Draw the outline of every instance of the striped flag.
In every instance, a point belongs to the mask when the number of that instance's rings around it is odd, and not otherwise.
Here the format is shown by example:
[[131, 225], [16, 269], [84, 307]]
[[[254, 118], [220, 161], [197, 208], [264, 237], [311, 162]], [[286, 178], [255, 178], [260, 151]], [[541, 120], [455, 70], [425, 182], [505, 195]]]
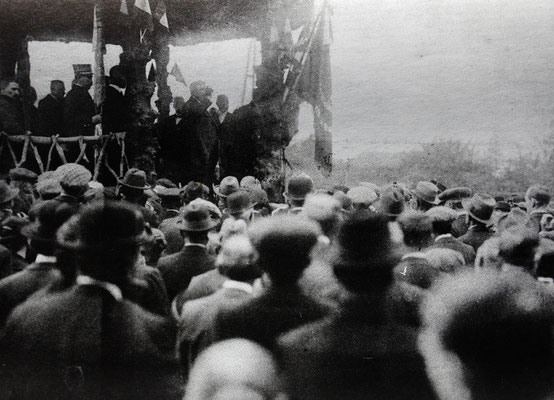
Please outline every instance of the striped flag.
[[167, 29], [169, 30], [169, 26], [167, 12], [167, 8], [165, 3], [164, 0], [159, 0], [155, 10], [154, 13], [154, 18], [163, 26]]

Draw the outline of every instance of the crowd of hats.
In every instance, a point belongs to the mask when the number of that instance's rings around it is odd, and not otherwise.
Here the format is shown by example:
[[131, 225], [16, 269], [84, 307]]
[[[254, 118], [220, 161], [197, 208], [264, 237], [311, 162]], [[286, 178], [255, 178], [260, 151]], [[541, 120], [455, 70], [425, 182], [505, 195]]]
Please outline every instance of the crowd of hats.
[[[407, 319], [424, 335], [422, 347], [428, 362], [431, 353], [447, 348], [472, 368], [484, 358], [494, 367], [497, 354], [507, 349], [506, 336], [489, 327], [495, 339], [494, 349], [486, 346], [492, 341], [478, 334], [471, 318], [504, 327], [516, 326], [522, 330], [509, 337], [522, 337], [526, 330], [519, 325], [519, 317], [554, 327], [554, 266], [554, 211], [549, 188], [538, 184], [528, 188], [523, 196], [510, 194], [494, 197], [484, 193], [476, 193], [469, 187], [447, 187], [436, 180], [420, 181], [411, 185], [395, 182], [379, 185], [365, 181], [351, 187], [316, 188], [310, 176], [302, 172], [290, 176], [280, 197], [268, 196], [268, 183], [249, 175], [240, 180], [230, 175], [210, 187], [194, 180], [180, 188], [166, 178], [153, 181], [145, 171], [132, 167], [118, 182], [116, 188], [107, 188], [92, 179], [92, 173], [80, 164], [67, 163], [52, 171], [38, 175], [24, 168], [12, 168], [6, 180], [0, 180], [0, 206], [3, 215], [0, 239], [14, 254], [28, 245], [46, 256], [66, 253], [80, 255], [79, 263], [87, 263], [86, 259], [140, 249], [147, 253], [145, 242], [159, 244], [158, 257], [146, 257], [154, 270], [160, 253], [168, 257], [191, 244], [191, 238], [204, 237], [208, 245], [192, 242], [213, 254], [217, 271], [233, 276], [264, 277], [257, 283], [263, 288], [326, 287], [314, 297], [330, 302], [338, 310], [352, 303], [372, 300], [376, 308], [388, 306], [389, 297], [406, 308]], [[517, 315], [508, 315], [508, 323], [487, 315], [485, 304], [506, 313], [500, 301], [513, 305]], [[450, 238], [474, 255], [471, 263], [461, 250], [431, 246], [441, 237]], [[510, 287], [517, 293], [529, 293], [528, 315], [506, 289]], [[463, 241], [464, 234], [473, 231], [485, 232], [488, 237], [478, 244]], [[30, 208], [14, 211], [16, 200], [32, 199]], [[15, 246], [7, 246], [14, 237], [26, 237]], [[441, 310], [439, 302], [451, 305], [452, 309]], [[472, 354], [471, 345], [487, 356]], [[460, 338], [468, 332], [468, 344]], [[386, 312], [396, 312], [397, 303]], [[483, 273], [483, 282], [474, 277]], [[527, 343], [529, 352], [537, 349]], [[409, 265], [410, 256], [417, 261]], [[533, 303], [539, 297], [543, 303]]]

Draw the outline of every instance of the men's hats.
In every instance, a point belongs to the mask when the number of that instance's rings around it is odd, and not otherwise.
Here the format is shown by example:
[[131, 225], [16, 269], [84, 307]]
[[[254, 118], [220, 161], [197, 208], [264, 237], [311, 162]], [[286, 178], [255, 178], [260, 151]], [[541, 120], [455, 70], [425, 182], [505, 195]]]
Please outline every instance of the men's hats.
[[22, 228], [22, 234], [33, 241], [55, 243], [57, 231], [69, 218], [73, 216], [75, 209], [66, 203], [60, 202], [53, 200], [48, 200], [36, 204], [32, 207], [29, 213], [30, 223]]
[[41, 199], [46, 200], [52, 199], [60, 194], [62, 190], [60, 183], [55, 179], [43, 179], [39, 180], [36, 186], [36, 189]]
[[345, 212], [349, 212], [352, 211], [352, 200], [342, 191], [337, 191], [333, 194], [333, 198], [337, 199], [340, 202], [342, 210]]
[[339, 217], [342, 206], [339, 200], [330, 195], [322, 193], [316, 193], [318, 194], [309, 195], [306, 199], [303, 209], [304, 214], [311, 219], [320, 222], [331, 220]]
[[241, 179], [240, 183], [240, 187], [249, 189], [256, 188], [262, 189], [262, 186], [259, 180], [253, 176], [246, 176]]
[[79, 164], [73, 163], [66, 163], [56, 169], [55, 174], [62, 187], [83, 187], [87, 186], [91, 179], [92, 175], [88, 169], [83, 166]]
[[19, 192], [19, 189], [11, 187], [11, 186], [7, 184], [4, 180], [0, 180], [0, 204], [8, 202], [12, 200], [16, 197]]
[[177, 221], [176, 225], [180, 230], [185, 231], [196, 232], [207, 231], [217, 226], [219, 222], [211, 218], [208, 208], [202, 204], [194, 201], [183, 208], [181, 215], [181, 219]]
[[425, 212], [426, 215], [430, 217], [432, 222], [451, 222], [455, 221], [458, 217], [457, 212], [450, 208], [442, 206], [438, 206], [432, 208]]
[[85, 75], [92, 76], [93, 74], [91, 64], [73, 64], [74, 75], [77, 77], [78, 76]]
[[227, 199], [227, 208], [223, 211], [226, 213], [234, 216], [239, 215], [248, 210], [254, 207], [256, 203], [252, 199], [251, 195], [248, 191], [244, 190], [240, 190], [230, 195]]
[[88, 207], [83, 208], [78, 214], [68, 220], [58, 231], [57, 236], [58, 244], [64, 248], [76, 251], [117, 251], [118, 246], [136, 246], [145, 242], [147, 238], [143, 216], [135, 206], [122, 202], [105, 201], [95, 203]]
[[508, 214], [511, 210], [511, 208], [508, 202], [504, 201], [497, 201], [497, 202], [494, 208], [495, 211], [508, 212]]
[[245, 189], [249, 194], [252, 200], [252, 202], [256, 203], [256, 205], [261, 205], [263, 206], [268, 205], [269, 201], [267, 193], [263, 189], [254, 187], [252, 188], [247, 188]]
[[439, 190], [440, 193], [444, 192], [447, 188], [445, 185], [436, 179], [431, 179], [430, 182], [434, 184]]
[[14, 168], [9, 171], [9, 176], [10, 180], [17, 181], [25, 181], [33, 183], [37, 181], [37, 179], [38, 175], [34, 172], [28, 169], [19, 167], [18, 168]]
[[526, 196], [527, 198], [536, 199], [540, 203], [545, 205], [549, 203], [551, 196], [550, 190], [547, 186], [541, 185], [532, 185], [527, 191]]
[[378, 196], [374, 188], [367, 186], [357, 186], [352, 188], [348, 191], [347, 196], [352, 200], [353, 204], [362, 204], [368, 206], [374, 203], [378, 198]]
[[378, 185], [372, 182], [359, 182], [359, 186], [360, 186], [372, 189], [377, 195], [378, 197], [380, 193], [380, 189]]
[[218, 186], [214, 186], [213, 189], [216, 195], [222, 198], [226, 198], [233, 193], [239, 190], [240, 186], [237, 178], [233, 176], [228, 176], [223, 178]]
[[454, 188], [446, 189], [437, 196], [440, 201], [455, 200], [461, 200], [465, 198], [470, 198], [473, 194], [472, 188], [467, 187], [458, 187]]
[[150, 189], [150, 185], [147, 182], [147, 178], [145, 172], [136, 168], [130, 168], [126, 173], [123, 180], [119, 180], [119, 184], [126, 187], [137, 190], [145, 190]]
[[203, 198], [205, 194], [204, 189], [205, 185], [199, 182], [189, 181], [183, 189], [183, 193], [184, 201], [187, 204], [193, 200], [199, 198]]
[[308, 194], [313, 193], [313, 182], [310, 176], [304, 173], [301, 173], [294, 176], [292, 176], [287, 184], [286, 192], [284, 194], [285, 197], [290, 200], [304, 200]]
[[419, 199], [427, 203], [436, 205], [440, 202], [437, 197], [439, 190], [436, 185], [430, 182], [426, 181], [419, 181], [416, 186], [412, 191], [413, 195]]
[[156, 180], [156, 188], [160, 187], [169, 188], [177, 188], [177, 185], [170, 180], [166, 178], [161, 178]]
[[392, 280], [392, 274], [393, 268], [401, 258], [398, 246], [392, 241], [387, 218], [381, 214], [365, 211], [355, 213], [342, 224], [331, 252], [331, 261], [336, 277], [349, 289], [355, 291], [369, 290], [373, 287], [379, 287], [383, 288], [389, 285]]
[[405, 203], [404, 195], [402, 189], [396, 186], [387, 186], [381, 190], [381, 194], [377, 208], [379, 212], [385, 215], [390, 217], [394, 217], [398, 216], [402, 213], [404, 209]]
[[490, 222], [493, 211], [496, 204], [494, 198], [488, 195], [482, 195], [476, 194], [471, 200], [468, 207], [468, 214], [475, 220], [484, 224], [488, 224]]

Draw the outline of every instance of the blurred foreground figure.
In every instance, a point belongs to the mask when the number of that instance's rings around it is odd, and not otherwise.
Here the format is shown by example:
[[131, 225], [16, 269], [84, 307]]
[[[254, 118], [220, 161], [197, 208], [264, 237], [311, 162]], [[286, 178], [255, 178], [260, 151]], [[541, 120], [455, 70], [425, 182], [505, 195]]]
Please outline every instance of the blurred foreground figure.
[[242, 339], [232, 339], [215, 344], [200, 355], [191, 372], [184, 400], [276, 400], [284, 400], [288, 398], [281, 390], [278, 374], [278, 368], [270, 352], [255, 343]]
[[440, 398], [444, 400], [481, 400], [552, 399], [554, 395], [554, 356], [553, 352], [554, 298], [547, 288], [527, 274], [517, 271], [500, 273], [492, 269], [475, 273], [466, 273], [446, 280], [438, 284], [433, 294], [423, 306], [425, 328], [421, 335], [420, 346], [425, 359], [428, 373]]
[[388, 290], [393, 281], [393, 268], [400, 258], [397, 245], [391, 241], [387, 218], [377, 213], [364, 212], [355, 214], [344, 222], [331, 249], [331, 265], [337, 278], [350, 294], [349, 298], [341, 304], [339, 311], [319, 321], [311, 323], [289, 332], [278, 339], [278, 348], [287, 380], [293, 399], [433, 399], [432, 391], [425, 374], [423, 361], [418, 353], [416, 344], [417, 330], [394, 320], [388, 298]]
[[[12, 373], [10, 390], [14, 399], [176, 399], [180, 397], [180, 381], [177, 375], [173, 349], [175, 331], [173, 323], [146, 311], [123, 297], [121, 288], [128, 282], [139, 253], [139, 246], [144, 237], [144, 222], [139, 212], [128, 204], [98, 203], [88, 208], [83, 208], [80, 213], [68, 221], [58, 232], [58, 240], [61, 246], [73, 252], [76, 259], [78, 274], [75, 285], [62, 292], [35, 296], [14, 310], [7, 324], [1, 348], [6, 357], [6, 373]], [[71, 233], [63, 232], [66, 225], [71, 226]]]

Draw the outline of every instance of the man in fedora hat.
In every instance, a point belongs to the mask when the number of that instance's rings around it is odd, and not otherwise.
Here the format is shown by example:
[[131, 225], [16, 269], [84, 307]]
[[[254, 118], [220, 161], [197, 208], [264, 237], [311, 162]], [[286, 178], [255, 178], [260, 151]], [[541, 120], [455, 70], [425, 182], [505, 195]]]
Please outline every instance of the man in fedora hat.
[[459, 238], [460, 241], [471, 246], [475, 251], [488, 239], [495, 235], [489, 228], [492, 223], [492, 216], [496, 202], [493, 197], [485, 194], [485, 195], [476, 194], [471, 200], [467, 208], [469, 224], [468, 232]]
[[59, 182], [63, 193], [53, 199], [57, 201], [72, 204], [76, 209], [80, 207], [84, 195], [89, 188], [88, 185], [92, 177], [90, 171], [80, 164], [72, 163], [66, 163], [55, 170], [55, 177]]
[[437, 197], [440, 191], [437, 186], [430, 182], [426, 181], [419, 181], [416, 185], [416, 187], [411, 191], [414, 197], [415, 203], [415, 209], [419, 210], [424, 212], [437, 205], [441, 202], [439, 200]]
[[66, 95], [64, 101], [64, 134], [67, 136], [92, 135], [94, 131], [94, 126], [101, 121], [101, 116], [97, 114], [95, 105], [89, 91], [92, 86], [92, 70], [90, 64], [77, 64], [73, 66], [75, 76], [75, 80], [71, 90]]
[[433, 393], [426, 378], [422, 360], [417, 349], [417, 330], [399, 323], [388, 303], [390, 286], [393, 282], [393, 269], [400, 257], [397, 245], [391, 240], [386, 217], [377, 213], [362, 212], [353, 214], [341, 227], [331, 250], [330, 265], [336, 277], [348, 293], [348, 300], [341, 302], [339, 310], [325, 318], [286, 333], [278, 339], [278, 352], [281, 356], [284, 377], [289, 385], [291, 397], [306, 399], [366, 399], [370, 398], [391, 399], [434, 399]]
[[184, 239], [184, 246], [180, 252], [160, 258], [158, 266], [167, 288], [168, 296], [171, 302], [178, 293], [187, 288], [190, 282], [193, 277], [213, 269], [215, 260], [208, 252], [206, 248], [208, 241], [208, 232], [219, 225], [219, 221], [212, 217], [208, 208], [201, 203], [193, 202], [183, 208], [180, 221], [177, 224]]
[[319, 242], [321, 231], [315, 222], [298, 216], [284, 215], [284, 216], [265, 218], [254, 223], [249, 230], [248, 234], [258, 255], [257, 264], [265, 274], [266, 284], [259, 295], [231, 308], [222, 311], [217, 317], [215, 326], [217, 338], [221, 340], [234, 337], [240, 337], [255, 341], [269, 348], [273, 347], [275, 339], [281, 334], [296, 327], [321, 318], [327, 314], [327, 308], [318, 302], [310, 298], [301, 291], [298, 282], [303, 273], [310, 263], [312, 250]]
[[221, 180], [220, 185], [214, 186], [213, 187], [214, 192], [218, 199], [217, 205], [221, 209], [227, 208], [226, 200], [232, 193], [237, 192], [240, 188], [239, 182], [237, 178], [233, 176], [226, 176]]
[[452, 235], [457, 238], [466, 233], [469, 226], [466, 220], [467, 218], [467, 212], [464, 208], [463, 201], [471, 199], [474, 191], [468, 187], [455, 187], [453, 188], [447, 189], [440, 193], [437, 198], [438, 198], [442, 205], [451, 208], [456, 211], [458, 215], [456, 220], [452, 223]]
[[251, 193], [246, 190], [242, 189], [232, 194], [226, 199], [227, 206], [222, 212], [234, 220], [243, 219], [248, 225], [261, 217], [260, 213], [254, 210], [255, 203], [252, 199]]
[[297, 214], [301, 212], [307, 195], [312, 193], [314, 190], [312, 177], [305, 173], [300, 173], [291, 177], [287, 185], [285, 193], [283, 193], [287, 204], [279, 208], [275, 209], [272, 213], [272, 215], [276, 215]]
[[58, 233], [58, 244], [75, 255], [78, 273], [75, 284], [66, 290], [32, 298], [14, 310], [7, 323], [2, 343], [7, 365], [13, 373], [11, 389], [16, 398], [90, 398], [181, 399], [181, 383], [173, 350], [176, 330], [173, 322], [150, 313], [124, 297], [121, 288], [131, 276], [144, 236], [144, 221], [140, 213], [129, 204], [104, 202], [83, 209], [66, 223], [73, 229], [69, 234], [63, 226]]
[[61, 273], [56, 267], [56, 235], [58, 228], [74, 214], [74, 209], [66, 203], [50, 200], [34, 205], [30, 212], [31, 223], [23, 227], [22, 232], [30, 242], [31, 249], [37, 254], [34, 262], [21, 271], [7, 278], [0, 281], [0, 325], [2, 325], [9, 314], [16, 306], [24, 301], [32, 294], [38, 290], [62, 279]]

